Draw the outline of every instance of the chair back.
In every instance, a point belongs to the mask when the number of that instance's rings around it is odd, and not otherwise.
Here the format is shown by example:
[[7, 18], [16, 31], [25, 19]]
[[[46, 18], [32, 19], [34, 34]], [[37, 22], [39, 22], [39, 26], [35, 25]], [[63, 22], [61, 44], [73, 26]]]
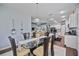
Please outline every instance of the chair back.
[[[53, 34], [51, 39], [51, 48], [50, 51], [51, 51], [51, 56], [54, 56], [54, 41], [56, 37], [55, 36], [57, 35], [54, 33], [54, 35]], [[45, 34], [47, 36], [47, 40], [45, 41], [45, 45], [47, 47], [47, 50], [45, 49], [44, 51], [47, 51], [48, 49], [50, 38], [49, 38], [49, 32], [47, 32]], [[48, 53], [45, 53], [45, 54], [48, 54]], [[47, 41], [47, 42], [46, 41]]]
[[33, 32], [33, 37], [36, 38], [36, 32]]
[[15, 56], [17, 56], [16, 46], [15, 39], [10, 36], [7, 38], [9, 38], [11, 45], [14, 57]]
[[46, 31], [45, 36], [49, 36], [49, 32], [47, 32]]
[[51, 45], [51, 56], [54, 56], [54, 42], [55, 38], [52, 34]]
[[25, 40], [30, 38], [30, 33], [23, 33], [23, 36]]
[[44, 56], [48, 56], [48, 50], [49, 42], [50, 38], [49, 37], [45, 37], [47, 38], [44, 38], [44, 44], [43, 48], [44, 47], [43, 49], [44, 53], [43, 51]]
[[52, 35], [51, 44], [51, 56], [54, 56], [54, 42], [56, 38], [56, 33], [57, 31], [54, 27], [54, 35]]

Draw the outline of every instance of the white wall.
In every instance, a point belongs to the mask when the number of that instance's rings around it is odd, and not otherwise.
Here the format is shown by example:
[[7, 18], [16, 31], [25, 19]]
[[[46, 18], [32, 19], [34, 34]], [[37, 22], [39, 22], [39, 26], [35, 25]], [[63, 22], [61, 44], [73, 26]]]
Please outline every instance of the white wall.
[[77, 9], [78, 11], [78, 50], [77, 48], [78, 52], [78, 57], [79, 55], [79, 9]]
[[78, 55], [79, 57], [79, 5], [78, 5], [76, 10], [77, 12], [77, 40], [78, 38], [77, 43], [77, 47]]
[[15, 21], [15, 27], [17, 35], [17, 37], [21, 35], [19, 35], [21, 26], [20, 24], [22, 20], [24, 24], [24, 31], [27, 32], [31, 32], [31, 18], [32, 17], [28, 16], [18, 13], [14, 10], [10, 8], [3, 5], [1, 6], [0, 7], [0, 48], [3, 48], [11, 45], [10, 44], [8, 37], [10, 35], [12, 27], [12, 20], [14, 17]]

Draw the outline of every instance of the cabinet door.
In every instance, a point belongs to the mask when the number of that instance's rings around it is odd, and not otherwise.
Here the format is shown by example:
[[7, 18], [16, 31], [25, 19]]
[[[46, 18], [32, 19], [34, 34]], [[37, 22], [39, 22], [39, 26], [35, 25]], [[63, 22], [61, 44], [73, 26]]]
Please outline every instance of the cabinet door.
[[74, 27], [77, 27], [77, 12], [75, 12], [74, 15], [74, 22], [73, 20], [74, 23]]
[[72, 27], [77, 27], [77, 13], [75, 12], [76, 13], [72, 13], [69, 17], [69, 25], [70, 29]]
[[74, 27], [74, 14], [71, 14], [69, 17], [69, 27]]
[[67, 35], [65, 35], [65, 44], [68, 48], [69, 47], [77, 49], [77, 36]]

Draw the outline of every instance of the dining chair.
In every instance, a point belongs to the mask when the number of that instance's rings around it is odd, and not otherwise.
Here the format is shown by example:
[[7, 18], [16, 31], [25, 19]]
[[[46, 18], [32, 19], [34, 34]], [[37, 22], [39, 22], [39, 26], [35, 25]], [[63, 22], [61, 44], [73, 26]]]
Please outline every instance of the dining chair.
[[56, 38], [56, 34], [57, 30], [55, 28], [51, 29], [53, 30], [53, 34], [55, 34], [51, 36], [51, 41], [50, 39], [51, 43], [50, 41], [49, 45], [51, 53], [51, 56], [54, 56], [55, 53], [54, 48], [54, 41]]
[[55, 50], [54, 46], [54, 42], [56, 38], [56, 35], [57, 31], [55, 27], [53, 30], [53, 34], [55, 35], [52, 35], [51, 44], [51, 55], [54, 56], [55, 55], [55, 51], [54, 48]]
[[41, 39], [44, 40], [43, 44], [42, 45], [38, 45], [38, 47], [37, 48], [33, 50], [33, 54], [37, 56], [48, 56], [48, 48], [49, 44], [48, 46], [49, 41], [49, 37], [46, 37]]
[[13, 56], [23, 56], [27, 55], [30, 51], [29, 49], [25, 49], [21, 47], [21, 49], [19, 51], [18, 49], [15, 42], [15, 39], [10, 36], [7, 38], [9, 38], [11, 45], [12, 50], [13, 52]]
[[45, 32], [45, 36], [49, 36], [49, 32]]
[[[54, 35], [51, 36], [49, 40], [48, 46], [50, 50], [51, 54], [51, 56], [54, 56], [54, 45], [55, 35], [56, 35], [54, 31]], [[48, 37], [49, 36], [49, 32], [47, 32], [44, 34]], [[50, 41], [50, 39], [51, 39], [51, 40]]]
[[[51, 56], [54, 56], [54, 40], [55, 38], [52, 34], [51, 43]], [[50, 45], [50, 44], [49, 43], [49, 45]]]
[[30, 38], [30, 33], [23, 33], [23, 36], [25, 40]]
[[36, 32], [33, 32], [33, 37], [36, 38]]
[[15, 39], [10, 36], [7, 38], [9, 38], [11, 45], [14, 57], [15, 56], [17, 56], [16, 48], [18, 48], [16, 46]]

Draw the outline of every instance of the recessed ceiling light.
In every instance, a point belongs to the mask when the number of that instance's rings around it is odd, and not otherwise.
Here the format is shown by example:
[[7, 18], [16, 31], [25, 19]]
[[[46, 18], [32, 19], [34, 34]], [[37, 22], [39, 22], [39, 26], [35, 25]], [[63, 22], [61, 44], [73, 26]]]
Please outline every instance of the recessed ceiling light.
[[65, 18], [67, 16], [61, 16], [61, 18]]
[[60, 11], [60, 14], [63, 14], [67, 11], [62, 11], [64, 10]]
[[59, 23], [55, 20], [54, 21], [55, 23]]
[[37, 18], [36, 17], [35, 22], [39, 22], [40, 20], [41, 19]]
[[67, 20], [65, 19], [65, 18], [61, 20], [63, 21]]
[[55, 19], [53, 18], [48, 19], [52, 21]]
[[51, 13], [47, 15], [49, 15], [49, 16], [53, 17], [54, 15]]

